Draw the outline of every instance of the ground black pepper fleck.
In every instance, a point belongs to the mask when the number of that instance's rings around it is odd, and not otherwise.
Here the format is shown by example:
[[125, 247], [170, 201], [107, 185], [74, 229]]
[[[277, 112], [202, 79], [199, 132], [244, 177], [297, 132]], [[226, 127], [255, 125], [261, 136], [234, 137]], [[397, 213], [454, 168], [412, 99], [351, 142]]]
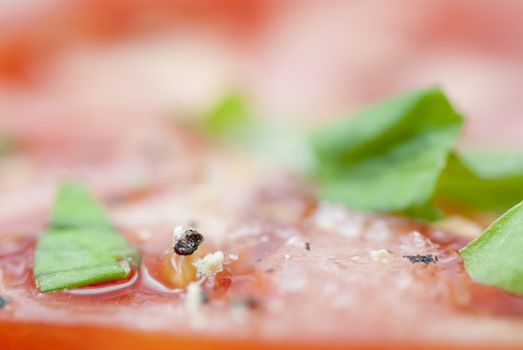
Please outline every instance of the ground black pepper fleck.
[[268, 268], [270, 269], [265, 270], [265, 273], [270, 273], [274, 272], [274, 269], [272, 268]]
[[406, 255], [402, 257], [407, 259], [412, 263], [423, 263], [427, 265], [431, 263], [437, 264], [436, 263], [438, 262], [438, 258], [437, 256], [429, 255]]
[[210, 298], [208, 293], [202, 290], [200, 294], [200, 296], [202, 304], [206, 304], [210, 302]]
[[2, 309], [5, 305], [6, 307], [7, 302], [6, 298], [0, 295], [0, 309]]
[[306, 242], [305, 245], [306, 250], [308, 251], [312, 250], [310, 248], [310, 243], [308, 242]]
[[194, 229], [187, 229], [184, 233], [183, 237], [178, 241], [175, 244], [173, 248], [175, 253], [178, 255], [184, 255], [184, 256], [193, 254], [198, 248], [200, 244], [204, 241], [204, 237], [199, 232]]
[[252, 310], [257, 309], [261, 307], [261, 304], [258, 299], [255, 298], [251, 296], [248, 296], [243, 298], [237, 299], [232, 301], [233, 306], [235, 305], [240, 306], [244, 306]]

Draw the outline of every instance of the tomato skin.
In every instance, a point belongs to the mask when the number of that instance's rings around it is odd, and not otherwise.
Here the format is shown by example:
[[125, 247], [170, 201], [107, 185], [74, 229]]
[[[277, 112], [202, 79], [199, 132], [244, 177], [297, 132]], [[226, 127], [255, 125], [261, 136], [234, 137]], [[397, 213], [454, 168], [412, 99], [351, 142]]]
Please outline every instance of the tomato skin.
[[[0, 321], [0, 349], [5, 350], [44, 350], [48, 349], [59, 350], [114, 350], [118, 349], [135, 350], [141, 350], [145, 349], [154, 350], [190, 349], [195, 350], [228, 350], [247, 349], [252, 350], [267, 349], [304, 350], [325, 349], [378, 350], [382, 349], [397, 350], [470, 350], [491, 350], [492, 346], [465, 345], [442, 343], [418, 343], [392, 342], [341, 344], [331, 341], [321, 343], [279, 342], [272, 342], [256, 339], [220, 339], [200, 337], [190, 337], [170, 336], [162, 333], [142, 332], [123, 329], [97, 327], [93, 326], [71, 326], [30, 323], [18, 323], [6, 321]], [[504, 350], [518, 350], [516, 346], [500, 346], [495, 349]]]

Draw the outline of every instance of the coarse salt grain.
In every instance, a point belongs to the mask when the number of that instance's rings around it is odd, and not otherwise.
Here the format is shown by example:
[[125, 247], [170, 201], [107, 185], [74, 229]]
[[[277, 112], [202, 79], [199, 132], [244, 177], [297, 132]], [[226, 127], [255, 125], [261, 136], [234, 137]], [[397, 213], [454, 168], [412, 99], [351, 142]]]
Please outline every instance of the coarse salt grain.
[[185, 301], [186, 306], [189, 311], [194, 312], [199, 311], [202, 305], [202, 290], [199, 282], [192, 282], [187, 286], [186, 303]]
[[307, 246], [306, 242], [299, 236], [297, 235], [293, 235], [295, 236], [291, 236], [286, 242], [286, 245], [289, 246], [293, 246], [302, 248], [306, 248]]
[[220, 251], [216, 251], [218, 252], [208, 254], [204, 257], [193, 262], [192, 264], [196, 267], [197, 271], [197, 277], [206, 276], [210, 276], [215, 273], [223, 270], [224, 254]]
[[187, 292], [186, 296], [185, 305], [189, 313], [189, 320], [192, 327], [196, 329], [204, 329], [207, 325], [207, 319], [202, 309], [203, 303], [203, 291], [201, 287], [199, 282], [191, 282], [187, 287]]
[[372, 260], [378, 262], [386, 262], [390, 260], [391, 256], [390, 252], [385, 249], [379, 249], [375, 250], [371, 250], [369, 253]]
[[180, 240], [182, 239], [184, 234], [186, 230], [183, 226], [177, 226], [174, 228], [173, 235], [173, 241], [175, 244]]

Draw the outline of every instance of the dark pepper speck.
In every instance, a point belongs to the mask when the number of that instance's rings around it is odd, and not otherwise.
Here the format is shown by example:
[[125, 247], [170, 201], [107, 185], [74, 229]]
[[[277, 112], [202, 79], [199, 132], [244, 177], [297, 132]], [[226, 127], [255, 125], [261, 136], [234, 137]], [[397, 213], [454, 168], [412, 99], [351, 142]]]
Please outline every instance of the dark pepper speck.
[[438, 257], [433, 255], [406, 255], [402, 257], [407, 259], [412, 263], [423, 263], [427, 265], [431, 263], [432, 263], [436, 264], [438, 261]]
[[209, 294], [204, 291], [201, 291], [201, 296], [200, 294], [202, 304], [206, 304], [210, 302], [210, 299]]
[[233, 300], [233, 305], [241, 306], [245, 306], [247, 308], [253, 310], [258, 309], [262, 306], [259, 300], [251, 296], [247, 296], [239, 299]]
[[200, 244], [204, 241], [204, 237], [199, 232], [194, 229], [187, 229], [184, 233], [183, 237], [177, 242], [175, 244], [173, 248], [175, 253], [178, 255], [184, 255], [184, 256], [193, 254], [198, 248]]
[[1, 309], [5, 306], [7, 305], [7, 299], [4, 297], [0, 295], [0, 309]]

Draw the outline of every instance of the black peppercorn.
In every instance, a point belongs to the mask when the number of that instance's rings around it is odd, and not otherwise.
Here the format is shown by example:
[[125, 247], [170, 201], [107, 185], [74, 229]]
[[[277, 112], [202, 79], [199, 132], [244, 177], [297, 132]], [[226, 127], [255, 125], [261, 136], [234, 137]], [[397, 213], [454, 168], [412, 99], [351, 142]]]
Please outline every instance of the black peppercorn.
[[176, 239], [173, 247], [174, 251], [177, 255], [184, 255], [184, 256], [193, 254], [197, 249], [202, 242], [203, 242], [204, 238], [199, 232], [194, 229], [186, 229], [180, 237]]

